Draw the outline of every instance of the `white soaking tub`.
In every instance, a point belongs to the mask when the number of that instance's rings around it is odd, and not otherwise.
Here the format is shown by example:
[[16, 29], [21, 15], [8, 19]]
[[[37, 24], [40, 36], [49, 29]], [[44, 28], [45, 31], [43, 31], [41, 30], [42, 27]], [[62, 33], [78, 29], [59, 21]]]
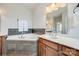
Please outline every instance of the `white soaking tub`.
[[7, 40], [19, 40], [32, 41], [37, 41], [38, 39], [38, 35], [36, 34], [23, 34], [23, 37], [20, 36], [22, 35], [12, 35], [7, 37]]
[[8, 53], [10, 51], [15, 52], [13, 51], [19, 52], [17, 51], [22, 51], [24, 53], [20, 53], [20, 52], [18, 53], [20, 54], [16, 53], [17, 55], [21, 54], [22, 56], [25, 55], [27, 56], [27, 52], [31, 51], [29, 52], [31, 52], [30, 56], [38, 55], [37, 54], [37, 45], [38, 35], [36, 34], [24, 34], [22, 38], [21, 39], [21, 35], [14, 35], [8, 36], [6, 42], [7, 42], [6, 45], [7, 50], [7, 55], [11, 55], [12, 54]]

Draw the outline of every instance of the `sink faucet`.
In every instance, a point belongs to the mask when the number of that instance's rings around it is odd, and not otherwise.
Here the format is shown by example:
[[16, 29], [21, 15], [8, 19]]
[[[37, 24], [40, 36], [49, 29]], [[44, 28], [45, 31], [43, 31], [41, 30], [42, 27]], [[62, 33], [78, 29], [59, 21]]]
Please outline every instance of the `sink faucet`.
[[56, 38], [57, 38], [57, 31], [53, 32], [53, 37]]

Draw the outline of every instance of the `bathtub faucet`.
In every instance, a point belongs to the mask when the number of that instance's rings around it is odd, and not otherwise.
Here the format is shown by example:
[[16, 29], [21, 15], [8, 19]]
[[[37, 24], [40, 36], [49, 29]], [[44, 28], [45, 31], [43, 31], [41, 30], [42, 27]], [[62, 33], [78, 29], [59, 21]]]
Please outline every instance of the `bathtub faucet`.
[[23, 31], [20, 38], [24, 38], [23, 35]]

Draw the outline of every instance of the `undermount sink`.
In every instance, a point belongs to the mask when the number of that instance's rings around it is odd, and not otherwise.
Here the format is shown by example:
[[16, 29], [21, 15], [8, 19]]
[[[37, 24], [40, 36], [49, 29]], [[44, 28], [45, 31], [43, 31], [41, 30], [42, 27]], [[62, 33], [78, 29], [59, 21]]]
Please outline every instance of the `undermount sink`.
[[[69, 39], [71, 39], [69, 38], [58, 35], [54, 36], [56, 35], [51, 35], [45, 34], [44, 37], [45, 37], [52, 40], [56, 40], [63, 41]], [[69, 40], [69, 41], [70, 41], [71, 40]]]
[[45, 36], [49, 38], [53, 38], [57, 39], [59, 37], [55, 34], [45, 34]]

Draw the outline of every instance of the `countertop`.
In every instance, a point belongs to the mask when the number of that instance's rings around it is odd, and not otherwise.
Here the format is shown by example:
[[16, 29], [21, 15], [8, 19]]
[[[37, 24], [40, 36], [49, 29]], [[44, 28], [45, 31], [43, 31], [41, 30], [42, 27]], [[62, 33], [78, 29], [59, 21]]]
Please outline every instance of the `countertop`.
[[6, 36], [8, 34], [2, 33], [0, 33], [0, 36]]
[[61, 36], [51, 37], [53, 36], [48, 36], [44, 34], [45, 35], [41, 35], [38, 37], [43, 38], [44, 38], [44, 39], [52, 41], [56, 43], [70, 47], [75, 49], [79, 50], [79, 40], [77, 39], [70, 38]]

